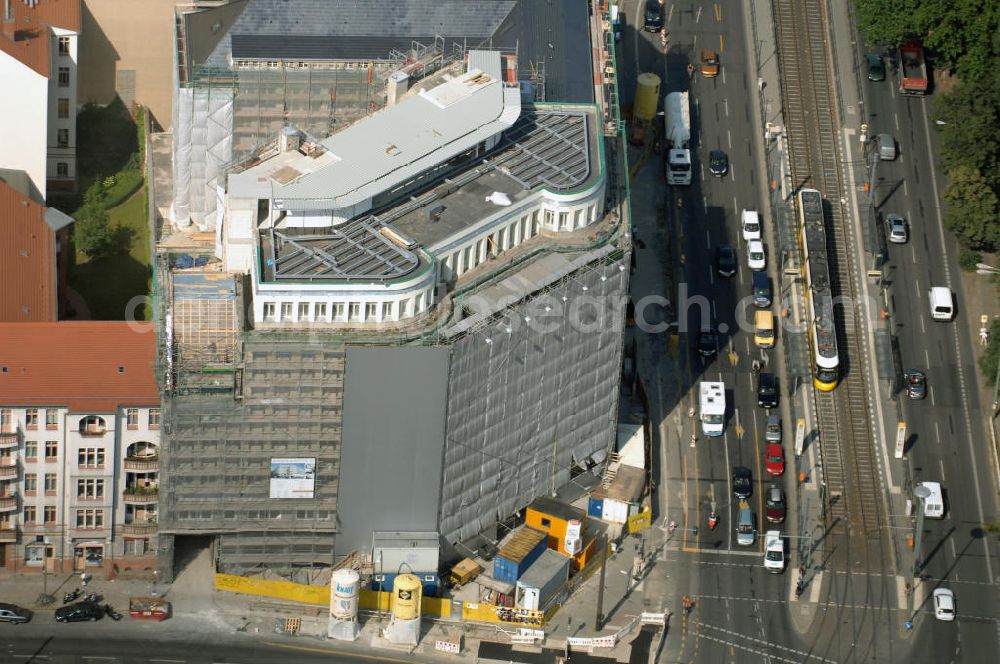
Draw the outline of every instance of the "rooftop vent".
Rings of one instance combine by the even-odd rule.
[[[439,221],[441,215],[445,209],[445,206],[441,205],[436,205],[428,209],[428,214],[427,223],[431,224]]]
[[[121,373],[125,373],[125,367],[123,366],[119,366],[118,368],[118,372]]]

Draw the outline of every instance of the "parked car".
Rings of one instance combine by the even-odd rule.
[[[732,480],[732,484],[734,495],[741,499],[749,498],[752,494],[752,473],[750,469],[742,466],[738,466],[733,468]]]
[[[782,476],[785,470],[785,459],[783,449],[780,443],[768,443],[766,446],[765,458],[766,458],[765,468],[768,475],[773,476]]]
[[[763,243],[759,240],[752,240],[747,243],[748,259],[748,267],[754,271],[764,271],[766,268],[766,257]]]
[[[780,443],[782,440],[782,425],[780,417],[778,414],[770,414],[767,418],[765,429],[765,441],[770,442],[775,442]]]
[[[935,617],[939,620],[944,621],[954,621],[956,616],[955,598],[952,590],[945,588],[936,588],[933,593],[933,600]]]
[[[59,608],[55,612],[55,618],[57,622],[67,623],[68,622],[95,621],[101,618],[105,614],[105,610],[95,602],[91,601],[83,601]]]
[[[16,624],[29,622],[33,613],[29,610],[12,604],[4,603],[0,603],[0,621]]]
[[[754,210],[743,209],[741,217],[741,228],[744,241],[758,240],[762,240],[760,218],[758,212]]]
[[[769,308],[772,303],[772,294],[770,280],[768,276],[765,272],[752,272],[752,298],[754,306],[760,308]]]
[[[699,334],[697,346],[699,355],[706,358],[716,355],[718,351],[718,338],[715,331],[712,327],[708,326],[702,328]]]
[[[767,571],[773,573],[781,573],[785,567],[784,542],[779,530],[772,530],[765,533],[765,549],[764,566]]]
[[[782,523],[785,519],[787,510],[786,505],[785,495],[782,489],[776,485],[771,485],[767,490],[766,494],[765,511],[767,521],[771,523]]]
[[[658,0],[647,0],[645,7],[644,18],[644,30],[651,32],[659,32],[663,25],[662,6]]]
[[[927,392],[926,375],[919,370],[911,369],[904,372],[904,380],[907,396],[912,399],[918,400],[925,399]]]
[[[759,374],[757,389],[758,395],[758,405],[763,408],[768,409],[777,408],[779,401],[778,379],[774,373],[763,372]]]
[[[718,274],[724,277],[732,277],[736,272],[736,257],[735,252],[732,246],[727,244],[716,246],[716,267]]]
[[[755,541],[755,526],[753,512],[746,501],[741,500],[738,507],[736,530],[737,534],[737,544],[741,546],[752,546]]]
[[[901,244],[905,244],[908,240],[908,228],[905,220],[900,214],[891,213],[886,215],[887,236],[890,243]]]
[[[728,156],[723,150],[717,149],[709,152],[709,169],[711,174],[718,177],[726,176],[729,166]]]
[[[867,71],[867,78],[871,81],[877,82],[885,80],[886,75],[884,62],[881,56],[877,54],[866,54]]]
[[[703,77],[710,78],[714,78],[718,75],[720,67],[718,54],[714,51],[710,50],[703,50],[701,54],[701,73]]]

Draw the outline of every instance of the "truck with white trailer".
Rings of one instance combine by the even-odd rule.
[[[725,392],[725,386],[723,382],[701,381],[700,386],[700,417],[704,434],[711,437],[722,436],[724,429],[726,407]]]
[[[668,93],[665,98],[664,105],[666,153],[666,175],[667,183],[671,185],[690,185],[692,181],[692,166],[690,146],[691,130],[690,105],[688,91]]]

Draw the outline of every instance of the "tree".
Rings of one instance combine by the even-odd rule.
[[[74,236],[77,248],[92,259],[102,258],[113,254],[117,248],[117,232],[110,226],[107,213],[102,207],[89,205],[82,208],[77,212],[77,219],[74,225]]]
[[[984,352],[979,359],[979,366],[985,380],[988,385],[992,385],[996,382],[998,362],[1000,362],[1000,320],[994,320],[990,327],[989,331],[988,344]]]
[[[855,0],[858,26],[866,36],[869,44],[881,44],[897,45],[914,35],[923,34],[926,28],[920,21],[920,6],[927,0]]]
[[[949,182],[942,196],[948,205],[945,215],[945,223],[947,228],[958,236],[959,240],[963,245],[972,249],[991,251],[1000,246],[1000,202],[993,190],[979,171],[969,165],[959,164],[949,171]]]
[[[942,127],[941,155],[949,171],[960,165],[967,165],[980,172],[993,187],[1000,185],[1000,133],[996,130],[1000,123],[1000,97],[994,84],[986,78],[972,81],[961,80],[950,94],[938,98],[937,113],[946,123]],[[996,76],[996,85],[1000,85],[1000,76]]]

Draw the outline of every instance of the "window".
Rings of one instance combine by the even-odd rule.
[[[141,556],[146,554],[148,550],[148,540],[144,539],[133,539],[125,541],[125,555]]]
[[[39,566],[43,565],[46,547],[43,545],[28,545],[25,549],[25,564],[32,566]]]
[[[360,303],[349,303],[349,320],[354,321],[360,320]]]
[[[376,303],[366,303],[365,308],[365,320],[370,321],[375,320],[377,312],[377,307]]]
[[[554,211],[546,209],[544,211],[544,226],[547,228],[552,228],[554,225]]]
[[[85,500],[94,500],[104,498],[105,479],[81,479],[77,481],[77,498]]]
[[[66,162],[57,162],[56,167],[56,173],[57,177],[62,177],[64,178],[69,177],[69,164]]]
[[[58,86],[64,88],[69,87],[70,81],[70,67],[58,67]]]
[[[26,409],[25,414],[25,420],[26,428],[31,429],[37,429],[38,425],[38,420],[39,416],[38,409],[32,408],[30,409]]]
[[[38,446],[37,441],[25,441],[25,460],[31,462],[37,461],[38,450]]]
[[[62,148],[69,148],[69,129],[65,128],[57,129],[57,147]]]
[[[544,528],[550,528],[551,526],[551,520],[545,517],[541,518],[541,526]]]
[[[344,316],[344,305],[341,303],[335,303],[333,306],[333,320],[343,320]]]
[[[12,411],[9,409],[2,409],[0,412],[0,430],[8,433],[13,431],[12,418]]]
[[[58,448],[59,446],[58,441],[46,441],[45,446],[45,458],[47,462],[54,461],[58,458]]]
[[[424,294],[421,293],[416,295],[415,302],[414,313],[416,314],[422,311],[423,309]]]
[[[47,525],[51,525],[56,523],[56,506],[44,506],[44,523]]]
[[[23,512],[23,520],[25,525],[35,525],[37,518],[36,507],[32,506],[25,506]]]
[[[568,220],[569,215],[568,212],[560,212],[559,215],[559,226],[558,226],[560,230],[567,228]]]
[[[32,473],[30,474],[25,474],[24,483],[25,493],[28,495],[35,495],[37,491],[37,475]]]
[[[100,468],[104,466],[105,456],[105,450],[102,448],[81,448],[78,452],[78,465],[82,467],[95,468]]]
[[[300,302],[298,305],[298,320],[308,320],[309,316],[309,303],[305,302]]]
[[[59,414],[58,409],[46,409],[46,430],[54,430],[58,428],[59,420]]]
[[[315,320],[326,320],[327,316],[327,303],[316,303],[315,306]]]
[[[293,312],[293,307],[292,303],[281,303],[281,320],[291,320]]]
[[[44,488],[46,495],[55,495],[57,488],[57,475],[53,473],[46,473],[44,476]]]
[[[104,522],[104,510],[87,509],[85,510],[76,510],[76,528],[88,528],[92,529],[103,528]]]
[[[268,321],[272,322],[276,320],[276,310],[275,303],[271,302],[265,302],[263,305],[263,317],[264,321]]]
[[[158,429],[160,425],[160,408],[150,408],[148,415],[148,425],[150,429],[156,428]]]
[[[382,320],[391,320],[392,316],[392,303],[388,302],[384,302],[382,306]]]
[[[67,36],[60,36],[58,39],[58,52],[60,56],[69,56],[71,53],[71,38]]]
[[[69,98],[58,98],[57,103],[57,114],[58,118],[63,119],[69,119]]]
[[[138,428],[138,408],[127,408],[126,411],[126,423],[129,430]]]

